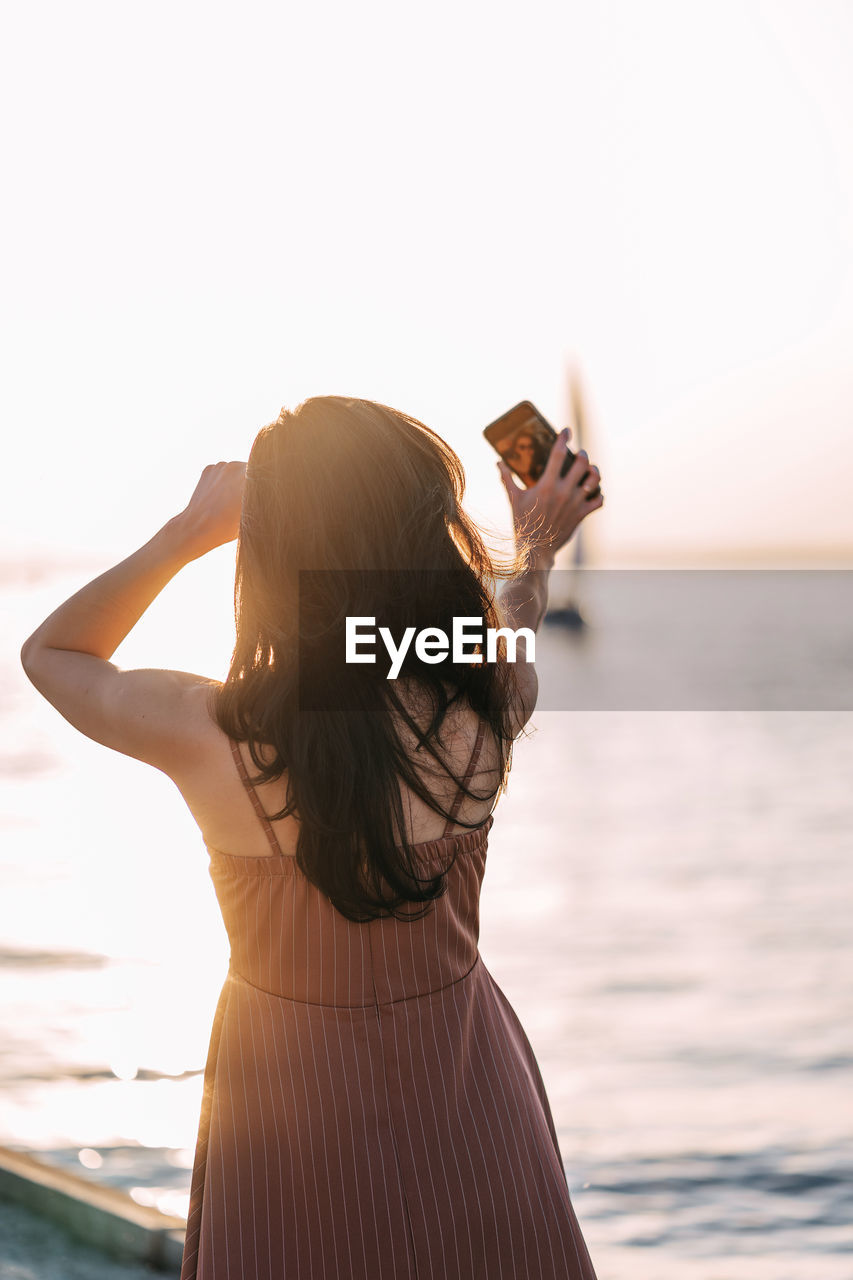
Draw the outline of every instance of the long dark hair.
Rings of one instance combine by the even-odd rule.
[[[502,561],[488,551],[479,531],[460,506],[466,481],[459,457],[440,436],[420,421],[380,403],[334,396],[312,397],[259,431],[248,458],[236,562],[235,594],[236,642],[226,680],[212,689],[211,715],[229,738],[248,742],[258,784],[288,774],[287,802],[272,820],[294,813],[301,825],[295,858],[300,869],[348,919],[361,923],[386,915],[418,920],[445,891],[446,867],[427,876],[406,835],[399,778],[435,812],[450,815],[423,784],[400,740],[394,710],[457,788],[462,785],[433,747],[450,706],[470,704],[491,730],[501,750],[497,784],[480,801],[505,789],[512,758],[515,673],[500,637],[495,662],[422,662],[412,645],[399,674],[423,698],[428,720],[422,729],[401,700],[385,665],[343,664],[343,619],[371,615],[398,640],[405,626],[438,627],[450,634],[453,616],[481,618],[485,627],[501,626],[494,595],[495,581],[512,576],[525,561],[524,551]],[[275,756],[264,764],[254,744],[271,744]],[[418,913],[401,910],[412,903],[428,904]]]

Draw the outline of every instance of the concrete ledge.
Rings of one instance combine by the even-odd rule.
[[[46,1164],[25,1153],[0,1146],[0,1198],[23,1206],[60,1224],[70,1235],[118,1258],[139,1261],[165,1271],[177,1273],[180,1268],[186,1223],[180,1218],[165,1214],[155,1208],[138,1205],[130,1196],[117,1188],[93,1182],[60,1168]]]

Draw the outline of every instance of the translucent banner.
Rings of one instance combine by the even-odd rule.
[[[853,710],[853,570],[615,570],[580,568],[553,571],[548,575],[549,609],[534,636],[527,635],[527,653],[533,652],[539,681],[538,710]],[[525,582],[496,585],[501,618],[489,617],[490,583],[483,595],[475,578],[460,571],[392,569],[364,571],[322,570],[299,572],[299,613],[293,638],[299,659],[300,707],[368,707],[380,681],[437,673],[453,682],[466,666],[526,652],[497,627],[532,627],[536,608],[505,614],[503,594],[508,585],[516,602],[524,596]]]

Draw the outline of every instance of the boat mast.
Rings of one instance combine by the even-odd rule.
[[[569,596],[564,605],[547,611],[547,621],[579,630],[587,625],[580,606],[580,570],[585,562],[584,530],[581,524],[574,534],[571,543],[571,570]],[[589,420],[579,374],[570,361],[567,368],[566,389],[566,412],[563,420],[571,427],[572,433],[570,445],[574,453],[586,448],[589,435]]]

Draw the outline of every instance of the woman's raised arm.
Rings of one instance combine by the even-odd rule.
[[[160,592],[185,564],[237,536],[245,463],[219,463],[205,468],[189,504],[136,551],[88,583],[57,607],[24,642],[20,654],[22,666],[34,687],[80,732],[103,745],[153,765],[174,777],[187,755],[188,737],[193,731],[191,709],[201,686],[211,682],[205,677],[186,672],[156,669],[122,670],[108,660]]]
[[[571,431],[566,427],[557,437],[541,477],[532,488],[519,488],[510,469],[502,459],[497,465],[511,505],[516,543],[524,546],[528,554],[528,566],[522,574],[506,583],[499,593],[498,602],[503,624],[514,629],[527,628],[536,633],[547,610],[550,571],[554,564],[556,551],[568,541],[584,518],[604,504],[604,494],[591,495],[599,485],[600,470],[591,464],[585,451],[581,451],[564,477],[560,473]],[[533,661],[528,663],[526,638],[520,635],[517,642],[517,677],[522,696],[520,731],[533,712],[538,692],[538,679]]]

